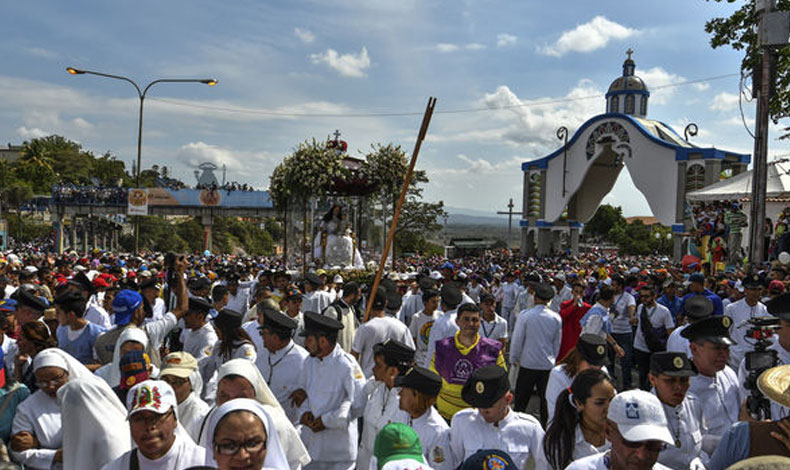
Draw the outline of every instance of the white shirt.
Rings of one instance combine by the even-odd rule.
[[[611,321],[612,327],[612,332],[616,334],[623,334],[632,332],[628,310],[632,306],[636,306],[635,298],[628,292],[625,291],[621,294],[617,294],[614,298],[611,310],[616,313],[614,317]]]
[[[572,457],[573,461],[589,456],[604,452],[610,449],[611,445],[609,441],[605,440],[604,445],[597,447],[587,441],[586,440],[579,424],[576,427],[574,449]]]
[[[396,387],[389,389],[384,383],[371,378],[366,385],[369,392],[364,413],[364,423],[357,460],[357,469],[368,469],[374,449],[375,439],[381,429],[394,420],[399,411],[399,398],[400,388]]]
[[[259,329],[261,325],[258,322],[256,318],[252,320],[247,322],[242,325],[242,329],[249,335],[255,347],[256,351],[259,351],[264,348],[263,341],[260,330]]]
[[[608,470],[609,468],[605,461],[608,457],[608,453],[601,453],[582,458],[575,461],[565,468],[565,470]],[[654,470],[674,470],[659,463],[655,463],[652,468]]]
[[[226,308],[233,310],[240,313],[245,314],[249,307],[249,289],[243,289],[239,286],[236,296],[229,292],[229,299]]]
[[[530,293],[528,288],[522,286],[519,291],[516,304],[514,308],[514,312],[519,312],[530,309],[534,307],[534,295]],[[514,319],[511,319],[513,326],[515,323]]]
[[[409,290],[403,297],[399,318],[404,324],[410,326],[414,316],[417,312],[422,311],[424,304],[422,300],[422,291],[420,290],[414,292]]]
[[[14,360],[19,351],[18,348],[17,340],[3,334],[3,338],[2,349],[4,356],[4,364],[6,371],[9,377],[13,377],[14,370],[15,366],[15,362]]]
[[[484,337],[498,341],[502,339],[506,339],[508,336],[508,322],[498,314],[494,313],[495,316],[490,323],[481,316],[481,322],[479,330],[479,336]]]
[[[306,391],[307,397],[299,409],[299,415],[309,411],[317,418],[320,417],[326,429],[317,433],[305,426],[301,426],[300,435],[313,463],[336,462],[352,463],[357,459],[358,439],[357,423],[351,420],[351,406],[358,389],[355,381],[363,376],[355,361],[336,345],[334,350],[325,358],[309,357],[305,360],[303,372],[300,381],[300,388]]]
[[[415,344],[415,364],[421,365],[426,363],[426,359],[427,355],[430,333],[435,321],[441,316],[441,312],[435,310],[430,316],[426,315],[424,311],[419,311],[412,316],[409,328],[412,338]]]
[[[201,399],[199,397],[200,390],[190,392],[190,394],[178,406],[178,419],[179,423],[187,432],[194,441],[198,441],[201,426],[211,407]]]
[[[108,330],[113,326],[110,321],[110,317],[106,310],[99,305],[94,304],[88,307],[85,313],[84,318],[89,321]]]
[[[40,448],[34,448],[20,452],[11,452],[12,456],[19,462],[25,465],[27,469],[38,470],[48,470],[52,468],[61,468],[60,464],[53,464],[54,455],[62,446],[62,437],[61,414],[60,408],[56,400],[45,394],[42,390],[38,390],[18,405],[13,421],[11,435],[23,432],[28,432],[34,435],[40,444]]]
[[[495,427],[493,423],[487,423],[476,408],[469,408],[458,411],[453,417],[450,428],[450,444],[454,462],[460,463],[481,449],[498,449],[507,452],[512,458],[518,469],[524,469],[529,455],[533,456],[537,468],[543,468],[546,464],[543,447],[544,432],[539,422],[532,416],[527,414],[509,410],[506,416]]]
[[[518,289],[519,286],[514,282],[510,283],[505,281],[502,285],[502,294],[503,292],[502,307],[505,309],[511,309],[515,306],[519,292]]]
[[[511,362],[523,368],[537,370],[551,370],[555,365],[561,342],[562,320],[558,313],[551,310],[545,305],[536,305],[535,307],[520,314],[517,320],[511,340],[510,357]]]
[[[745,297],[737,302],[733,302],[724,309],[724,314],[732,318],[732,322],[730,328],[730,335],[736,343],[730,347],[730,366],[737,367],[745,356],[745,353],[754,349],[752,344],[743,339],[750,325],[745,322],[751,318],[769,316],[767,309],[763,303],[757,302],[754,307],[747,305]]]
[[[565,373],[566,364],[560,364],[551,369],[546,387],[545,398],[547,402],[549,421],[553,420],[555,412],[557,399],[563,390],[565,390],[571,386],[574,378],[568,376],[566,372]],[[605,365],[600,369],[608,374],[609,372]]]
[[[692,358],[689,340],[681,336],[682,331],[690,325],[685,324],[672,331],[667,341],[667,351],[670,352],[686,353],[690,361]]]
[[[702,416],[702,407],[695,396],[687,394],[683,402],[675,408],[662,402],[663,409],[668,422],[668,428],[673,439],[679,440],[681,444],[679,448],[674,445],[669,445],[660,453],[658,461],[671,468],[690,468],[690,462],[701,455],[702,443],[702,432],[701,428]],[[655,388],[652,392],[655,396]]]
[[[355,334],[352,346],[352,350],[359,355],[359,363],[366,378],[371,377],[374,364],[374,357],[373,348],[376,344],[384,342],[388,339],[396,340],[414,348],[414,343],[409,329],[402,323],[396,319],[385,314],[384,316],[372,318],[367,322],[361,325]]]
[[[647,308],[646,312],[652,327],[657,328],[663,326],[666,330],[673,329],[675,325],[670,312],[666,307],[655,302],[653,306]],[[641,322],[641,312],[645,307],[644,303],[638,307],[636,314],[637,320],[637,328],[635,333],[633,347],[645,353],[651,353],[645,340]]]
[[[280,404],[289,420],[296,425],[300,418],[298,407],[293,406],[289,397],[292,392],[299,388],[300,379],[303,369],[305,360],[309,357],[309,353],[303,348],[291,340],[285,347],[273,353],[264,347],[258,350],[256,364],[264,379]]]
[[[555,295],[550,304],[550,308],[555,311],[559,312],[562,302],[573,299],[572,288],[568,284],[564,284],[560,291]]]
[[[741,404],[739,389],[736,374],[728,365],[723,370],[716,373],[715,377],[709,377],[699,374],[690,378],[690,385],[688,393],[694,395],[702,407],[702,429],[703,435],[721,436],[730,425],[738,421],[738,416]]]
[[[452,470],[457,467],[457,463],[453,461],[450,445],[450,428],[447,423],[432,405],[422,416],[413,419],[409,414],[402,410],[398,410],[394,417],[393,421],[408,425],[416,432],[422,445],[424,459],[433,470]]]
[[[304,312],[322,313],[325,308],[329,306],[332,302],[330,294],[324,291],[317,291],[317,290],[309,293],[305,293],[303,297],[301,310]]]
[[[138,451],[137,455],[140,470],[181,470],[189,468],[193,466],[201,466],[206,464],[207,456],[207,451],[189,440],[181,437],[176,433],[175,441],[168,452],[157,460],[150,460],[144,456]],[[128,470],[130,467],[131,450],[117,459],[105,465],[101,470]]]
[[[441,315],[434,323],[430,331],[428,343],[428,350],[423,367],[430,368],[430,363],[434,355],[436,342],[448,337],[453,336],[460,330],[456,322],[457,315],[456,310],[451,310]]]
[[[212,324],[208,322],[201,327],[195,330],[184,328],[181,333],[180,340],[183,345],[183,351],[189,353],[198,361],[203,358],[211,356],[215,345],[218,341],[218,337]]]

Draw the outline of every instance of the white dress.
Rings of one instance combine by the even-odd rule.
[[[27,469],[38,470],[44,470],[63,467],[58,463],[53,464],[54,455],[62,446],[62,436],[61,413],[57,400],[45,394],[42,390],[38,390],[28,398],[18,405],[12,427],[12,436],[21,432],[28,432],[35,436],[40,444],[40,448],[35,448],[19,452],[12,451],[12,456],[19,462],[25,465]]]

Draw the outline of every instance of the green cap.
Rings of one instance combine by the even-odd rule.
[[[389,423],[376,436],[374,447],[374,456],[376,457],[379,470],[386,464],[392,461],[406,459],[410,459],[425,463],[423,456],[422,447],[417,433],[410,427],[402,423]]]

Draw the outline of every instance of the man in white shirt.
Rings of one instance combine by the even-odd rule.
[[[249,294],[250,292],[249,287],[244,288],[240,288],[239,275],[234,273],[229,276],[227,282],[227,287],[230,295],[226,307],[239,312],[245,313],[249,307]]]
[[[408,328],[395,318],[385,314],[387,292],[383,288],[379,287],[378,291],[372,301],[370,319],[359,327],[355,335],[351,353],[358,361],[366,378],[370,378],[373,374],[374,356],[374,346],[389,339],[397,340],[414,349],[414,343]]]
[[[549,309],[548,304],[554,296],[554,290],[547,284],[537,284],[535,288],[535,307],[520,314],[515,327],[511,344],[510,359],[514,368],[518,367],[518,376],[516,386],[516,397],[514,407],[515,411],[525,411],[534,390],[538,394],[540,401],[540,417],[541,423],[544,427],[548,420],[548,410],[545,397],[546,387],[551,370],[555,366],[556,358],[561,344],[562,320],[558,313]]]
[[[307,273],[304,285],[305,292],[302,301],[302,310],[305,312],[313,312],[320,313],[333,302],[329,293],[322,290],[323,282],[318,274],[312,273]]]
[[[559,273],[554,276],[554,287],[556,291],[556,294],[549,306],[552,311],[559,312],[560,310],[560,305],[564,302],[573,298],[572,289],[566,280],[566,275],[563,273]]]
[[[611,309],[614,316],[611,321],[611,335],[618,345],[623,348],[624,354],[620,359],[620,367],[622,375],[622,390],[627,390],[631,388],[632,384],[633,346],[633,333],[632,328],[637,322],[635,314],[636,304],[635,298],[628,292],[624,290],[625,286],[625,280],[619,275],[612,276],[611,287],[615,289],[615,294]],[[616,370],[613,366],[612,371]]]
[[[480,296],[481,322],[479,332],[480,336],[499,341],[502,345],[504,350],[506,350],[508,335],[508,322],[495,312],[496,299],[492,294],[485,293]]]
[[[184,316],[184,328],[181,333],[180,340],[183,345],[183,350],[199,361],[205,357],[211,357],[215,345],[219,340],[213,325],[207,321],[208,314],[212,306],[210,302],[206,299],[195,297],[190,297],[188,309]]]
[[[662,305],[657,303],[654,291],[650,286],[644,285],[639,290],[640,304],[636,313],[637,319],[637,326],[634,338],[634,356],[639,374],[639,385],[641,389],[649,391],[651,387],[648,378],[651,352],[659,352],[666,349],[666,341],[671,333],[675,326],[669,309]],[[648,333],[652,343],[654,337],[657,343],[664,341],[663,345],[655,344],[652,349],[645,338],[645,328],[651,329]],[[643,314],[649,320],[647,325],[643,323]]]
[[[264,322],[260,327],[260,334],[263,339],[263,347],[258,349],[256,364],[266,382],[280,404],[289,420],[296,426],[300,418],[298,408],[293,406],[289,397],[298,388],[305,361],[309,355],[305,349],[293,342],[292,335],[298,325],[297,321],[277,310],[266,308],[262,313]]]
[[[516,284],[514,275],[511,271],[505,274],[505,281],[502,285],[503,296],[502,305],[502,315],[509,323],[513,324],[514,319],[513,314],[519,291],[519,286]]]
[[[736,343],[730,349],[730,357],[729,366],[736,370],[745,356],[746,353],[754,349],[753,344],[745,339],[746,333],[749,327],[748,320],[758,317],[765,317],[769,316],[768,312],[764,304],[759,300],[762,289],[762,280],[757,274],[747,277],[744,281],[745,297],[728,305],[724,310],[724,314],[732,318],[732,324],[730,328],[730,334]]]
[[[421,365],[428,362],[427,355],[430,333],[435,321],[442,315],[438,310],[439,300],[439,292],[433,289],[426,289],[420,294],[413,294],[421,297],[424,308],[413,315],[409,327],[410,332],[415,345],[415,363]]]
[[[175,432],[179,423],[175,411],[178,405],[175,393],[170,385],[163,381],[149,380],[136,385],[130,389],[127,399],[128,419],[131,435],[137,447],[104,466],[102,470],[126,470],[133,468],[143,470],[166,469],[182,469],[206,464],[207,450],[194,443],[191,439],[185,438]]]

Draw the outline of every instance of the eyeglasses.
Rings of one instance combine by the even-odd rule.
[[[50,387],[54,387],[64,384],[68,376],[66,372],[57,377],[50,380],[42,381],[36,381],[35,384],[39,389],[42,389]]]
[[[174,388],[182,386],[189,380],[187,379],[178,377],[170,375],[161,376],[161,380],[166,382]]]
[[[215,443],[214,446],[215,452],[219,454],[228,456],[237,454],[242,447],[250,454],[257,453],[266,449],[266,440],[254,439],[241,443],[234,441],[226,441],[222,443]]]
[[[140,413],[135,414],[130,417],[129,420],[130,423],[135,426],[139,426],[144,425],[146,429],[152,427],[157,427],[163,423],[167,417],[173,413],[172,409],[166,413],[162,415],[154,415],[144,416]]]

